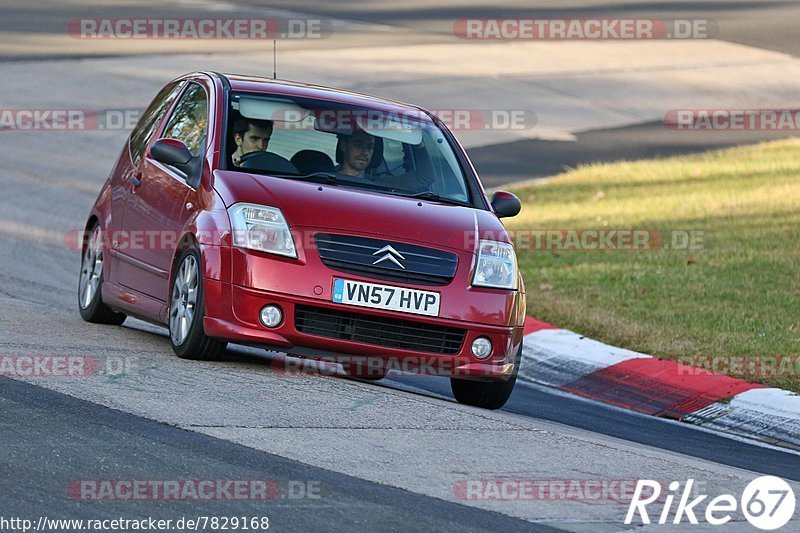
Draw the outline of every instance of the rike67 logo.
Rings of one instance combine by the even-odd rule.
[[[665,495],[661,512],[651,507],[649,511],[654,513],[652,520],[660,524],[680,524],[685,520],[692,524],[698,524],[698,516],[705,518],[705,522],[711,525],[722,525],[731,521],[738,507],[750,525],[762,530],[775,530],[787,524],[793,516],[795,508],[795,495],[790,485],[782,479],[774,476],[762,476],[751,481],[745,488],[739,500],[730,494],[721,494],[705,503],[705,510],[701,513],[702,505],[709,496],[703,493],[692,499],[694,480],[688,479],[682,489],[679,481],[671,482]],[[624,523],[631,524],[638,513],[641,524],[651,524],[651,517],[648,513],[648,506],[658,501],[662,495],[662,486],[657,480],[638,480]],[[673,515],[673,504],[677,498],[678,502]]]

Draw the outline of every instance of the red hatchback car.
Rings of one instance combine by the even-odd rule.
[[[490,201],[462,147],[439,118],[417,107],[336,89],[258,78],[201,72],[186,75],[166,85],[145,111],[118,158],[91,211],[86,226],[79,286],[79,309],[86,321],[120,325],[128,315],[169,327],[169,340],[179,358],[210,360],[220,357],[228,341],[258,346],[306,358],[336,360],[350,376],[379,380],[391,369],[448,376],[457,401],[494,410],[504,405],[514,386],[521,359],[525,296],[513,246],[499,218],[518,214],[521,202],[509,192],[496,192]]]

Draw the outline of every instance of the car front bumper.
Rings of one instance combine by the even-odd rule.
[[[524,296],[513,291],[493,291],[481,290],[468,294],[456,287],[464,281],[456,279],[448,286],[412,286],[420,289],[441,291],[443,316],[433,317],[358,307],[332,302],[333,279],[342,278],[379,283],[383,282],[330,270],[310,257],[300,263],[233,248],[206,251],[230,259],[230,282],[206,276],[204,287],[205,318],[204,329],[209,336],[316,359],[330,360],[361,367],[382,365],[386,368],[431,375],[465,377],[475,379],[503,380],[513,376],[515,359],[522,341],[524,316],[520,319],[517,315],[524,312]],[[464,332],[460,346],[445,353],[427,348],[418,349],[407,345],[400,347],[391,342],[365,342],[363,338],[355,340],[314,334],[297,322],[298,308],[316,310],[330,315],[353,314],[372,319],[406,324],[406,332],[415,326],[427,330],[438,328]],[[260,322],[261,308],[269,304],[280,306],[284,319],[275,327],[269,328]],[[482,361],[471,354],[472,341],[481,336],[489,338],[493,347],[491,355]],[[479,320],[490,316],[492,324]],[[213,272],[225,274],[226,267]],[[470,315],[478,320],[463,320]]]

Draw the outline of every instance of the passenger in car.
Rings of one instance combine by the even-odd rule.
[[[233,139],[237,147],[231,156],[232,162],[234,166],[239,167],[241,158],[245,154],[258,151],[266,151],[273,131],[273,122],[269,120],[265,120],[251,119],[242,117],[235,120],[233,126]]]
[[[376,173],[383,161],[383,139],[360,130],[350,135],[340,134],[337,150],[338,173],[365,179],[383,187],[409,192],[420,192],[429,190],[433,181],[430,177],[430,173],[409,172],[396,176],[387,172]]]
[[[374,136],[362,131],[358,131],[350,135],[341,135],[339,146],[340,153],[337,158],[341,163],[340,173],[352,176],[364,178],[366,169],[370,165],[375,149],[376,142]]]

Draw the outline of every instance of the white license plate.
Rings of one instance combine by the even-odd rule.
[[[432,316],[438,316],[440,304],[440,293],[434,292],[341,279],[335,279],[332,302],[348,305],[389,310],[408,313]]]

